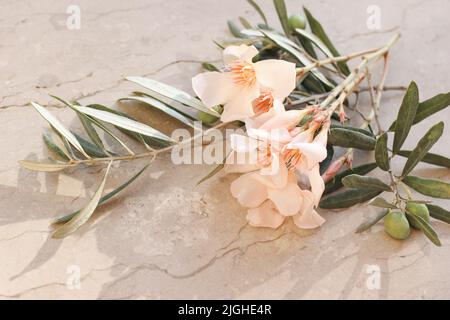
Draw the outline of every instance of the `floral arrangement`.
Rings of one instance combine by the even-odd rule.
[[[197,97],[157,81],[140,77],[130,77],[126,79],[148,89],[144,92],[138,91],[118,101],[145,104],[170,116],[184,128],[190,128],[194,135],[180,140],[134,119],[126,113],[98,104],[83,105],[54,97],[76,113],[86,133],[82,136],[68,129],[45,108],[32,101],[33,106],[50,125],[51,130],[42,137],[53,157],[48,161],[20,161],[21,165],[31,170],[55,172],[80,166],[107,165],[103,179],[85,207],[55,220],[53,238],[62,238],[74,232],[90,219],[96,208],[115,196],[135,180],[161,153],[185,150],[213,142],[206,137],[227,127],[241,130],[228,135],[229,149],[219,160],[216,166],[199,184],[221,172],[239,174],[230,187],[231,194],[247,211],[247,221],[251,226],[277,228],[290,217],[298,228],[310,229],[320,227],[325,221],[316,208],[331,209],[347,208],[365,202],[380,209],[379,213],[360,225],[356,232],[363,232],[384,218],[385,232],[397,239],[407,239],[411,227],[421,230],[434,244],[440,245],[440,240],[430,224],[430,217],[450,223],[450,212],[426,200],[416,198],[411,189],[427,197],[450,199],[450,183],[411,175],[418,162],[450,168],[450,158],[428,152],[442,135],[445,123],[439,122],[426,132],[412,151],[401,148],[415,124],[450,105],[450,93],[440,94],[420,102],[417,85],[412,81],[407,88],[385,86],[390,50],[399,38],[397,33],[385,46],[341,56],[318,21],[305,7],[304,14],[288,15],[283,0],[273,0],[283,31],[276,31],[268,22],[263,12],[254,0],[247,0],[261,16],[262,23],[254,26],[240,16],[241,28],[229,20],[228,25],[234,39],[216,45],[223,50],[223,65],[202,64],[205,71],[192,78],[192,86]],[[148,164],[113,191],[103,195],[104,187],[113,162],[148,159]],[[382,127],[379,117],[383,90],[406,90],[396,119],[388,129]],[[354,149],[365,150],[373,154],[373,162],[352,166]],[[370,96],[370,114],[365,114],[359,109],[358,96],[364,93]],[[382,77],[376,86],[372,86],[372,70],[380,60],[383,65]],[[395,156],[407,159],[401,172],[392,172],[391,161]],[[124,140],[124,135],[141,143],[143,150],[131,150]],[[377,168],[387,173],[390,178],[386,181],[367,175]],[[348,110],[362,118],[362,126],[354,126],[355,119],[348,119]],[[103,137],[108,136],[116,145],[108,145]],[[349,61],[357,61],[355,68],[349,68]],[[382,192],[392,196],[384,199]]]

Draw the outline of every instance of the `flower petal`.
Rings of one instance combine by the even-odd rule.
[[[306,171],[310,182],[311,187],[311,191],[314,196],[314,203],[317,207],[324,191],[325,187],[325,185],[323,179],[320,174],[319,165],[318,163],[317,165],[310,170]]]
[[[239,134],[231,134],[230,137],[230,144],[231,148],[237,152],[251,152],[256,150],[258,146],[258,142],[254,139],[251,139],[250,137]]]
[[[266,87],[270,88],[273,92],[273,96],[277,99],[283,99],[289,95],[294,89],[296,85],[296,71],[295,64],[287,61],[271,59],[259,61],[254,64],[257,79],[259,83]]]
[[[258,54],[258,50],[253,46],[248,46],[244,44],[237,46],[229,46],[224,49],[223,54],[223,58],[225,65],[228,65],[236,61],[242,61],[251,63],[252,62],[252,58]]]
[[[306,229],[310,229],[317,228],[325,222],[325,219],[320,216],[314,209],[314,195],[309,191],[303,190],[302,193],[303,204],[301,210],[301,212],[293,217],[293,221],[299,228]]]
[[[287,185],[288,181],[288,176],[289,172],[284,162],[276,154],[272,154],[272,162],[271,166],[263,168],[260,170],[259,174],[255,174],[254,179],[258,180],[261,183],[270,188],[283,188]]]
[[[268,196],[280,213],[285,216],[291,216],[297,214],[301,208],[303,200],[302,199],[302,192],[299,186],[295,183],[288,183],[287,186],[281,189],[276,189],[268,188]]]
[[[301,151],[302,155],[302,160],[306,160],[306,165],[307,169],[311,169],[313,167],[318,163],[322,162],[326,158],[327,154],[326,147],[318,143],[304,143],[294,142],[289,144],[288,149],[297,149]]]
[[[239,88],[228,74],[219,72],[205,72],[197,75],[192,78],[192,86],[194,91],[197,95],[207,107],[211,107],[225,103],[232,99],[236,94],[238,92]]]
[[[311,212],[300,214],[295,215],[293,218],[294,223],[298,227],[302,229],[313,229],[321,226],[326,220],[321,216],[313,209]]]
[[[274,100],[273,105],[273,107],[268,111],[255,116],[253,118],[247,119],[245,120],[246,128],[249,129],[247,128],[257,129],[269,120],[275,116],[285,112],[285,109],[283,104],[278,100]]]
[[[291,129],[297,125],[300,121],[304,111],[300,110],[288,110],[290,111],[283,112],[277,115],[270,119],[262,125],[261,125],[260,129],[269,130],[278,129],[280,128]]]
[[[259,168],[256,163],[256,159],[254,157],[252,158],[251,154],[247,153],[237,153],[233,150],[228,156],[225,162],[224,171],[227,173],[246,173],[258,170]]]
[[[257,207],[263,203],[267,198],[267,188],[252,177],[256,174],[254,173],[248,173],[241,176],[232,182],[230,188],[232,194],[238,201],[242,206],[247,207]]]
[[[235,96],[224,105],[224,110],[221,116],[222,122],[228,122],[238,120],[244,120],[247,118],[254,116],[252,102],[255,98],[259,96],[259,87],[255,86],[241,88],[240,92],[234,95]]]
[[[248,210],[247,219],[250,225],[256,227],[267,227],[276,229],[284,222],[285,217],[278,212],[274,207],[271,201],[265,201],[260,207],[254,208]]]

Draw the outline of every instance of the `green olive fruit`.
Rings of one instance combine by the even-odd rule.
[[[407,206],[406,204],[406,209],[410,214],[421,217],[422,218],[427,222],[429,222],[430,218],[429,210],[425,204],[421,204],[412,202],[408,202]],[[420,228],[415,221],[411,219],[411,220],[408,219],[412,227],[417,228],[415,229],[420,229]]]
[[[407,219],[402,212],[397,212],[391,211],[385,216],[384,221],[384,228],[385,232],[393,238],[401,240],[408,238],[410,234],[410,227]]]
[[[295,28],[301,29],[305,29],[306,23],[305,17],[302,15],[298,14],[294,14],[289,17],[288,22],[289,26],[293,29],[297,29]]]

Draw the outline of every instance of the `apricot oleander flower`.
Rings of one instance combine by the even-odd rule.
[[[259,53],[254,46],[241,45],[239,46],[230,46],[224,49],[223,54],[224,68],[219,72],[206,72],[196,75],[192,80],[193,90],[207,107],[213,107],[217,105],[224,105],[224,109],[220,119],[224,122],[239,120],[243,120],[268,111],[274,107],[274,101],[278,100],[282,101],[292,92],[296,84],[296,73],[295,64],[286,61],[273,59],[259,61],[255,63],[252,62],[253,57]]]
[[[244,173],[231,183],[231,192],[241,205],[248,208],[247,218],[250,225],[255,226],[277,228],[282,224],[286,217],[292,216],[295,224],[299,227],[308,229],[318,227],[325,221],[315,210],[324,188],[324,184],[319,172],[319,164],[326,156],[326,142],[329,125],[312,121],[309,128],[303,129],[296,126],[310,110],[297,111],[297,110],[280,112],[263,122],[258,118],[246,121],[248,136],[238,135],[231,135],[231,145],[233,152],[227,160],[225,171]],[[298,184],[296,173],[307,178],[310,185],[310,190],[302,190]],[[252,163],[235,163],[230,160],[238,154],[245,155],[240,158],[245,160],[254,159]],[[316,131],[321,128],[317,135]]]

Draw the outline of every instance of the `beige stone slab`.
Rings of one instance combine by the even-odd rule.
[[[59,174],[30,172],[18,166],[17,160],[46,158],[48,154],[40,137],[47,125],[27,103],[33,99],[43,105],[56,104],[47,94],[54,94],[70,100],[79,99],[82,103],[97,102],[109,105],[138,87],[123,81],[125,75],[140,75],[154,78],[190,91],[190,78],[200,70],[199,61],[217,61],[221,55],[211,40],[228,38],[226,20],[242,15],[253,23],[258,22],[258,16],[245,1],[177,0],[77,1],[81,9],[81,30],[68,30],[65,26],[66,10],[72,1],[3,1],[0,13],[0,127],[0,147],[0,298],[87,298],[91,299],[176,298],[325,299],[450,298],[450,226],[434,222],[443,244],[441,248],[435,247],[422,235],[415,231],[407,242],[391,240],[378,225],[363,234],[355,234],[354,230],[364,217],[375,212],[373,208],[359,206],[343,211],[323,211],[327,222],[321,229],[312,231],[298,230],[291,222],[277,230],[255,229],[246,225],[245,213],[227,191],[234,176],[219,176],[196,188],[194,183],[212,169],[207,166],[174,166],[167,157],[160,159],[117,199],[99,210],[92,221],[71,237],[63,240],[49,240],[49,222],[53,218],[80,208],[94,191],[102,173],[102,167],[82,168]],[[416,1],[376,1],[381,9],[381,31],[371,31],[366,28],[367,8],[373,1],[293,1],[287,1],[289,11],[300,10],[303,3],[318,16],[343,53],[375,47],[384,43],[394,31],[401,31],[403,36],[391,55],[391,68],[387,81],[387,85],[407,85],[412,78],[418,82],[422,99],[450,90],[448,56],[450,40],[448,13],[450,3],[444,0]],[[138,161],[113,167],[106,187],[109,191],[142,167],[146,162]],[[381,109],[385,127],[391,122],[400,102],[401,92],[387,92]],[[162,124],[168,133],[174,128],[170,121],[140,107],[129,111],[143,121]],[[411,147],[428,127],[439,120],[450,120],[450,109],[421,123],[406,144]],[[75,131],[81,128],[71,111],[51,105],[48,109]],[[421,165],[420,174],[450,180],[450,171]],[[432,149],[450,157],[448,136],[450,132],[446,127],[443,139]],[[272,22],[277,20],[270,1],[259,0]],[[373,270],[380,270],[380,287],[371,287]],[[358,153],[356,158],[363,161],[366,156]]]

